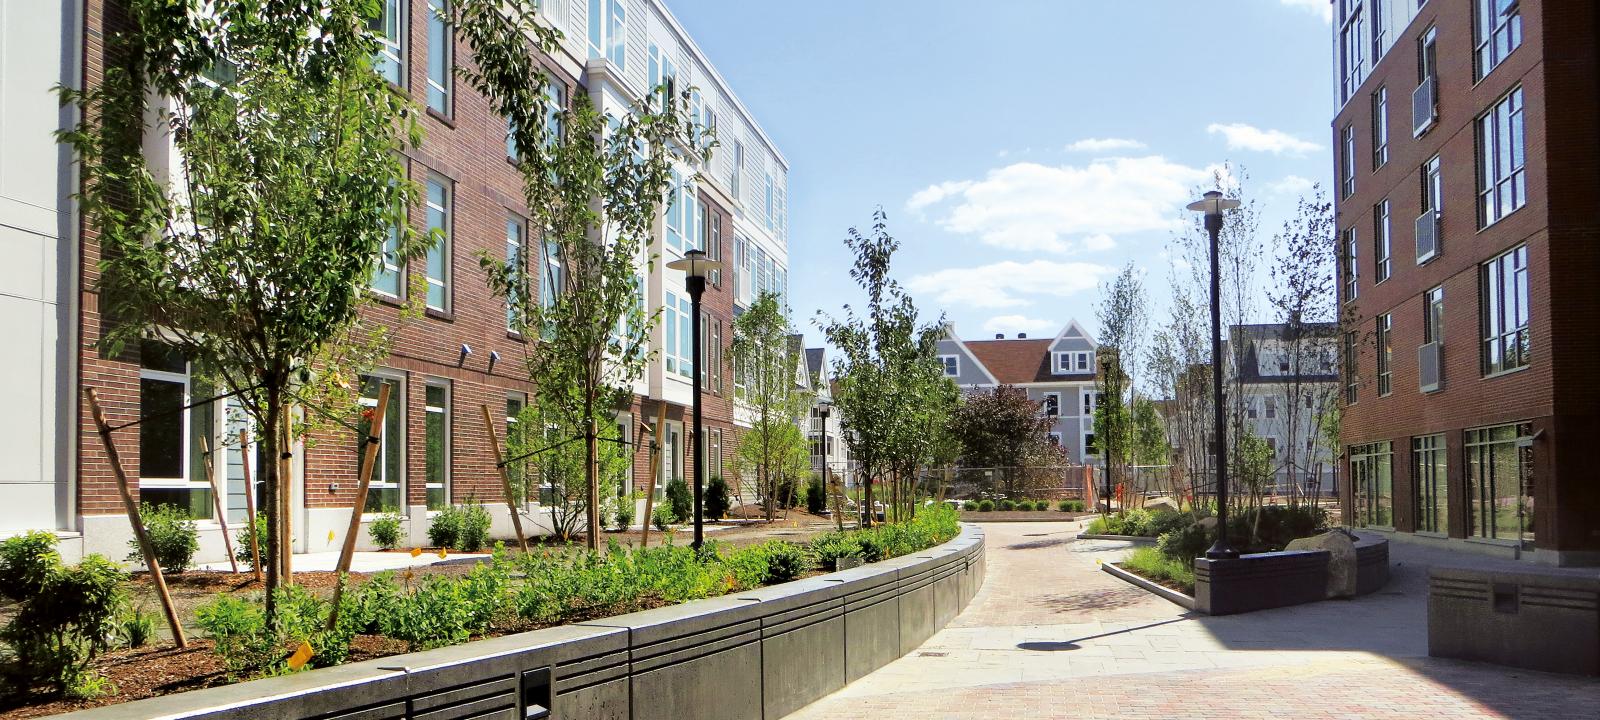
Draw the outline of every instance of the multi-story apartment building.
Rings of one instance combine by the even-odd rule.
[[[385,47],[379,70],[422,110],[427,140],[405,158],[425,202],[410,212],[416,229],[442,231],[444,242],[408,267],[384,264],[374,273],[370,319],[394,326],[392,352],[364,381],[370,398],[386,383],[394,392],[365,514],[402,513],[410,542],[423,542],[433,512],[473,497],[489,506],[499,535],[511,530],[480,409],[486,405],[509,426],[533,389],[520,362],[531,339],[508,331],[505,303],[491,294],[476,256],[518,253],[532,265],[544,293],[560,286],[561,260],[537,242],[510,154],[505,122],[452,71],[472,53],[432,12],[437,0],[383,0]],[[0,534],[42,528],[76,540],[62,547],[69,557],[92,551],[120,557],[131,532],[109,465],[82,399],[83,387],[97,387],[114,424],[207,397],[187,362],[153,345],[110,358],[94,347],[103,323],[97,287],[97,240],[68,203],[75,183],[71,162],[49,133],[69,123],[48,92],[56,82],[72,86],[97,83],[108,63],[103,39],[128,22],[115,0],[63,0],[46,7],[6,0],[0,3],[0,44],[31,50],[0,59],[0,132],[6,158],[0,173],[0,238],[30,264],[0,278],[0,307],[9,307],[29,356],[15,361],[7,395],[21,400],[15,428],[4,434],[12,464],[0,481],[9,487]],[[721,475],[739,436],[729,348],[736,309],[762,291],[787,291],[787,161],[661,0],[555,0],[541,4],[542,19],[565,35],[559,49],[543,58],[552,109],[584,92],[602,112],[620,116],[643,104],[655,87],[693,88],[693,111],[721,144],[707,164],[680,163],[648,255],[638,265],[646,312],[662,317],[651,337],[654,360],[615,421],[637,448],[625,493],[689,475],[694,451],[687,432],[693,371],[690,305],[683,274],[664,265],[698,247],[729,266],[710,279],[703,301],[706,475]],[[181,506],[200,522],[202,561],[222,557],[222,541],[199,448],[202,439],[218,450],[211,473],[224,494],[224,513],[235,526],[245,520],[246,487],[245,463],[257,464],[255,449],[228,445],[244,425],[225,401],[189,410],[115,435],[140,500]],[[291,483],[295,551],[337,549],[348,522],[358,469],[357,438],[332,431],[296,448]],[[426,292],[424,317],[401,321],[399,303],[414,287]],[[652,479],[646,431],[662,413],[660,471]],[[524,525],[549,527],[539,493],[529,493]],[[146,146],[158,156],[165,144],[155,137]]]
[[[1335,447],[1331,447],[1323,428],[1332,422],[1338,410],[1337,327],[1334,323],[1314,323],[1300,330],[1298,337],[1284,324],[1240,325],[1232,326],[1226,355],[1231,361],[1229,390],[1238,387],[1242,423],[1256,436],[1264,439],[1273,453],[1272,464],[1276,491],[1321,494],[1333,492]]]
[[[1041,412],[1052,419],[1051,435],[1066,451],[1071,463],[1094,464],[1100,453],[1095,442],[1093,416],[1098,396],[1095,386],[1097,367],[1095,352],[1098,344],[1074,319],[1052,338],[1029,339],[1024,333],[1011,340],[998,333],[992,340],[962,340],[951,325],[947,326],[944,338],[939,341],[938,353],[946,374],[965,390],[983,390],[1008,385],[1023,389],[1040,407]]]
[[[844,419],[838,406],[834,403],[833,382],[826,358],[826,348],[805,348],[806,372],[809,378],[809,387],[813,395],[813,403],[808,415],[806,429],[809,442],[812,471],[823,477],[825,482],[837,480],[846,487],[853,487],[856,480],[853,466],[850,461],[848,442],[844,428]]]
[[[1600,5],[1550,0],[1339,0],[1335,4],[1335,52],[1341,108],[1333,121],[1340,258],[1339,299],[1351,319],[1341,339],[1344,464],[1351,482],[1341,483],[1346,515],[1354,524],[1563,564],[1600,563],[1600,492],[1585,448],[1600,427],[1600,384],[1593,379],[1595,338],[1600,336],[1594,279],[1600,267],[1600,36]]]

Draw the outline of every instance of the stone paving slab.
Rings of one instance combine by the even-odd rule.
[[[987,524],[988,571],[985,583],[966,612],[912,653],[790,717],[800,720],[843,717],[908,718],[1234,718],[1545,718],[1600,717],[1600,681],[1426,658],[1426,570],[1431,563],[1461,559],[1435,550],[1392,546],[1392,581],[1381,592],[1359,598],[1220,617],[1193,614],[1098,570],[1095,560],[1118,560],[1132,548],[1127,542],[1076,540],[1077,522],[1022,525]]]

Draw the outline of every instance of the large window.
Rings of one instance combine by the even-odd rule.
[[[677,77],[676,63],[669,52],[664,51],[652,42],[648,50],[648,74],[651,91],[655,94],[662,110],[672,107],[677,95]]]
[[[427,183],[427,216],[430,244],[426,254],[426,307],[442,311],[449,311],[449,278],[452,247],[451,237],[452,189],[448,180],[438,176],[430,176]]]
[[[1383,282],[1389,278],[1392,270],[1391,257],[1392,251],[1390,205],[1389,200],[1385,199],[1374,206],[1374,244],[1375,250],[1374,257],[1375,271],[1374,280],[1375,284]]]
[[[1416,436],[1412,440],[1413,476],[1415,483],[1415,527],[1417,531],[1445,534],[1448,530],[1448,497],[1447,454],[1443,435]]]
[[[408,3],[404,0],[381,0],[381,10],[379,16],[370,20],[369,27],[379,42],[379,53],[375,61],[376,68],[381,75],[391,83],[403,86],[405,77],[404,71],[406,40],[405,8]]]
[[[1372,123],[1374,160],[1373,165],[1374,170],[1386,164],[1389,158],[1388,147],[1388,115],[1387,92],[1386,87],[1380,87],[1372,94]]]
[[[509,215],[506,224],[506,264],[514,280],[521,280],[526,269],[525,250],[525,222],[515,215]],[[519,299],[508,296],[506,308],[506,326],[509,331],[520,332],[523,324],[518,312]],[[513,288],[521,284],[513,281]]]
[[[544,129],[544,140],[547,147],[557,145],[564,134],[564,126],[563,119],[566,106],[566,89],[564,85],[553,78],[547,77],[544,86],[544,104],[545,108]]]
[[[399,380],[386,377],[362,376],[362,393],[360,402],[364,409],[360,424],[359,437],[363,439],[368,436],[380,389],[384,385],[389,386],[390,392],[376,464],[371,474],[369,490],[364,510],[368,513],[400,512],[403,506],[404,456],[405,447],[402,411],[405,401],[402,384]],[[358,458],[365,458],[364,448],[358,443]]]
[[[428,51],[427,104],[429,108],[446,115],[452,113],[453,61],[453,34],[447,21],[449,8],[448,0],[428,0]]]
[[[1340,170],[1341,196],[1348,199],[1355,191],[1356,173],[1356,153],[1355,130],[1353,124],[1344,127],[1341,131]]]
[[[1479,162],[1479,226],[1488,226],[1522,207],[1526,202],[1523,89],[1519,86],[1498,102],[1492,110],[1479,118],[1477,126]]]
[[[608,58],[620,74],[625,68],[626,15],[623,0],[590,0],[588,15],[588,34],[589,58]]]
[[[1423,343],[1443,343],[1444,296],[1442,286],[1437,286],[1428,290],[1424,294],[1424,310]]]
[[[1364,31],[1364,23],[1361,0],[1344,0],[1340,5],[1340,55],[1341,99],[1348,102],[1364,79],[1365,63],[1364,51],[1367,41]]]
[[[1379,396],[1389,395],[1392,390],[1392,374],[1391,370],[1392,358],[1392,314],[1386,313],[1378,316],[1376,324],[1377,379],[1377,388]]]
[[[707,213],[706,245],[705,249],[709,260],[722,261],[722,236],[721,232],[722,218],[721,214],[713,210]],[[721,269],[714,269],[710,272],[709,281],[713,287],[721,287]]]
[[[1358,343],[1356,331],[1345,332],[1344,338],[1343,359],[1343,380],[1345,392],[1345,401],[1347,405],[1357,403],[1358,395]]]
[[[741,191],[743,168],[745,160],[744,145],[738,140],[734,140],[733,164],[730,187],[733,196],[736,201],[742,202]]]
[[[450,413],[450,390],[445,381],[429,381],[426,386],[425,397],[425,418],[426,504],[428,510],[441,510],[451,504],[447,484],[449,479],[450,461],[449,433]]]
[[[1523,367],[1528,364],[1530,353],[1527,260],[1527,246],[1520,246],[1482,265],[1480,297],[1483,319],[1483,373],[1488,375]]]
[[[566,280],[564,262],[560,244],[554,240],[545,240],[544,245],[544,260],[542,264],[543,270],[540,285],[540,297],[541,307],[548,309],[555,306],[564,289]]]
[[[688,220],[693,215],[689,205],[695,201],[686,195],[684,179],[675,168],[670,174],[670,185],[668,189],[665,224],[665,246],[680,253],[686,250]]]
[[[385,237],[371,283],[372,289],[387,296],[396,297],[400,296],[400,268],[398,264],[399,238],[400,231],[397,226],[390,224]]]
[[[1394,526],[1393,505],[1392,443],[1385,441],[1350,447],[1350,467],[1354,493],[1357,525],[1363,527],[1371,526],[1390,527]]]
[[[960,358],[956,355],[942,355],[938,357],[943,369],[944,376],[953,378],[959,376]]]
[[[1343,248],[1343,261],[1344,301],[1349,302],[1357,298],[1359,291],[1359,258],[1357,232],[1353,227],[1344,231]]]
[[[689,299],[668,291],[665,295],[662,320],[665,337],[665,348],[663,355],[667,372],[676,374],[684,378],[691,378],[693,370],[692,345],[692,305]]]
[[[1042,410],[1046,416],[1054,417],[1060,415],[1060,393],[1056,392],[1052,392],[1043,394]]]
[[[519,392],[511,392],[506,395],[504,414],[504,441],[501,453],[502,461],[527,451],[527,447],[521,417],[526,404],[526,394]],[[505,472],[514,492],[523,504],[528,504],[528,495],[526,462],[514,462],[505,465]]]
[[[1533,507],[1534,479],[1530,423],[1515,424],[1465,431],[1466,464],[1465,469],[1469,530],[1471,537],[1530,541],[1534,540]]]
[[[214,402],[184,410],[185,405],[214,395],[211,388],[194,377],[191,366],[182,355],[167,345],[152,341],[141,343],[139,451],[139,497],[142,503],[175,507],[193,519],[210,519],[213,515],[213,504],[209,482],[205,474],[204,446],[216,446]]]
[[[1516,0],[1476,0],[1476,74],[1481,78],[1489,73],[1520,45],[1522,38],[1522,20],[1520,14],[1520,2]]]

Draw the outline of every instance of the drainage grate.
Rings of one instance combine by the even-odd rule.
[[[947,657],[947,652],[926,651],[918,652],[918,656],[923,657]]]

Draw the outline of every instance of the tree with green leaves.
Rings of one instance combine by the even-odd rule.
[[[560,425],[580,429],[586,455],[584,504],[589,548],[599,550],[602,427],[611,424],[605,419],[628,404],[633,381],[641,377],[651,358],[647,340],[655,317],[646,315],[640,264],[653,264],[652,229],[672,185],[674,160],[696,166],[708,161],[713,145],[688,111],[691,88],[683,87],[674,96],[659,88],[621,118],[610,118],[592,105],[587,95],[577,94],[574,105],[551,114],[545,101],[549,81],[538,57],[556,52],[559,33],[539,21],[534,0],[458,0],[450,5],[451,20],[473,54],[457,71],[467,84],[488,100],[489,109],[508,120],[531,222],[546,253],[560,258],[561,274],[535,280],[527,270],[528,259],[479,256],[493,292],[508,299],[512,324],[531,340],[525,362],[529,377],[537,382],[535,403],[545,413],[567,412]]]
[[[1015,500],[1027,487],[1022,468],[1041,455],[1040,448],[1051,444],[1049,434],[1053,425],[1052,418],[1041,413],[1039,404],[1028,396],[1025,389],[1009,385],[1001,385],[992,390],[969,393],[956,409],[949,421],[950,432],[958,439],[963,451],[961,462],[965,467],[981,469],[986,491],[1000,490]]]
[[[285,424],[297,396],[342,397],[354,408],[355,368],[378,355],[385,331],[360,322],[379,257],[387,252],[401,261],[419,253],[426,243],[405,222],[417,192],[405,176],[400,152],[420,139],[413,110],[373,69],[379,46],[367,27],[377,8],[370,0],[273,0],[205,5],[154,0],[126,0],[130,26],[108,37],[110,64],[99,84],[82,91],[61,89],[62,100],[80,109],[82,122],[59,136],[77,153],[82,179],[79,202],[101,248],[97,289],[103,320],[100,346],[112,356],[137,345],[181,353],[221,389],[237,395],[256,424],[264,462],[268,616],[272,618],[290,547],[282,508],[290,486],[280,458],[291,450]],[[169,157],[146,156],[144,141],[171,149]]]
[[[1113,496],[1109,487],[1129,481],[1126,471],[1133,459],[1135,447],[1131,407],[1135,399],[1135,381],[1140,373],[1148,322],[1147,300],[1141,273],[1131,261],[1111,282],[1102,286],[1102,298],[1096,305],[1096,313],[1100,326],[1100,336],[1096,354],[1099,367],[1095,378],[1099,401],[1094,411],[1095,436],[1103,457],[1108,490],[1104,493],[1108,503]]]
[[[760,294],[752,305],[734,321],[731,355],[742,380],[742,403],[751,410],[751,427],[741,434],[736,455],[741,476],[747,481],[753,480],[767,520],[772,522],[785,488],[796,488],[809,470],[809,445],[799,426],[812,401],[813,393],[797,382],[801,360],[790,341],[793,329],[779,297],[769,292]]]

